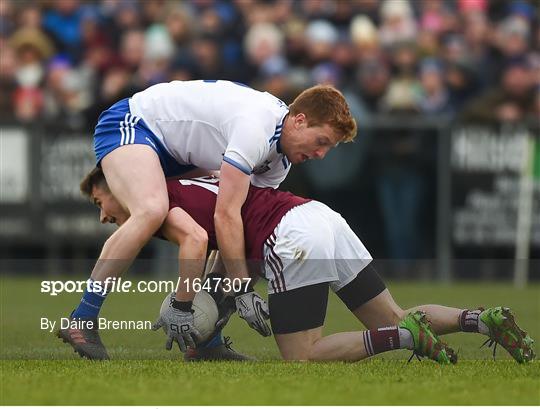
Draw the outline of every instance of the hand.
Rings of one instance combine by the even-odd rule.
[[[271,331],[266,321],[270,317],[268,307],[266,303],[255,291],[251,290],[251,291],[238,295],[235,298],[236,308],[240,317],[246,321],[250,327],[254,329],[262,335],[266,337],[271,335]]]
[[[171,350],[173,342],[176,341],[181,351],[186,352],[188,346],[192,348],[196,348],[196,343],[200,335],[198,330],[194,325],[193,313],[190,311],[184,311],[176,308],[171,304],[166,311],[160,316],[156,323],[152,326],[152,330],[157,330],[163,326],[168,336],[165,347],[167,350]]]

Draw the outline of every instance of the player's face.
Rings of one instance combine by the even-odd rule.
[[[309,127],[304,114],[299,114],[290,119],[293,121],[288,133],[282,135],[281,145],[283,152],[292,164],[296,164],[301,163],[309,159],[323,159],[330,149],[336,146],[338,138],[329,125],[317,126]]]
[[[129,214],[120,204],[108,189],[98,186],[94,186],[93,188],[91,197],[95,205],[100,208],[100,223],[112,223],[120,226],[129,218]]]

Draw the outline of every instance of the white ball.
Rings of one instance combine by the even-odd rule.
[[[194,312],[194,324],[200,333],[199,342],[206,341],[215,329],[215,325],[218,319],[218,310],[217,305],[211,295],[202,289],[201,291],[197,293],[194,299],[192,308]],[[166,296],[162,303],[160,311],[161,316],[170,305],[175,296],[175,291]],[[166,328],[162,327],[165,332],[166,332]]]

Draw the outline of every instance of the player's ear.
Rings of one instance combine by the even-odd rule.
[[[307,124],[307,119],[305,114],[303,113],[298,113],[294,118],[295,129],[299,129],[303,126],[306,126]]]

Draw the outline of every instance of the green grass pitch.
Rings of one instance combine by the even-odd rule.
[[[40,294],[39,279],[1,278],[0,383],[0,404],[5,405],[195,405],[199,404],[210,405],[368,405],[391,404],[410,405],[419,404],[442,405],[540,405],[540,365],[538,361],[527,365],[516,364],[502,348],[498,349],[497,360],[493,361],[490,349],[478,349],[486,337],[474,334],[456,334],[445,336],[445,340],[460,353],[458,365],[452,367],[440,366],[428,360],[407,362],[409,352],[399,351],[380,355],[376,358],[357,363],[281,363],[273,338],[262,338],[237,317],[232,319],[223,333],[232,337],[235,349],[261,360],[251,363],[183,363],[179,351],[169,352],[164,350],[165,339],[162,332],[140,331],[102,331],[102,337],[113,359],[107,362],[91,362],[82,360],[50,333],[39,329],[39,320],[41,316],[56,319],[69,313],[80,299],[80,294],[64,294],[56,297]],[[411,283],[390,283],[389,287],[398,303],[403,307],[432,303],[464,307],[509,305],[516,314],[518,323],[538,341],[540,337],[540,286],[532,285],[524,290],[515,290],[508,284],[460,284],[449,286],[415,282]],[[164,294],[137,294],[111,294],[102,311],[102,315],[110,319],[155,319]],[[361,329],[360,325],[332,293],[325,326],[325,333]]]

